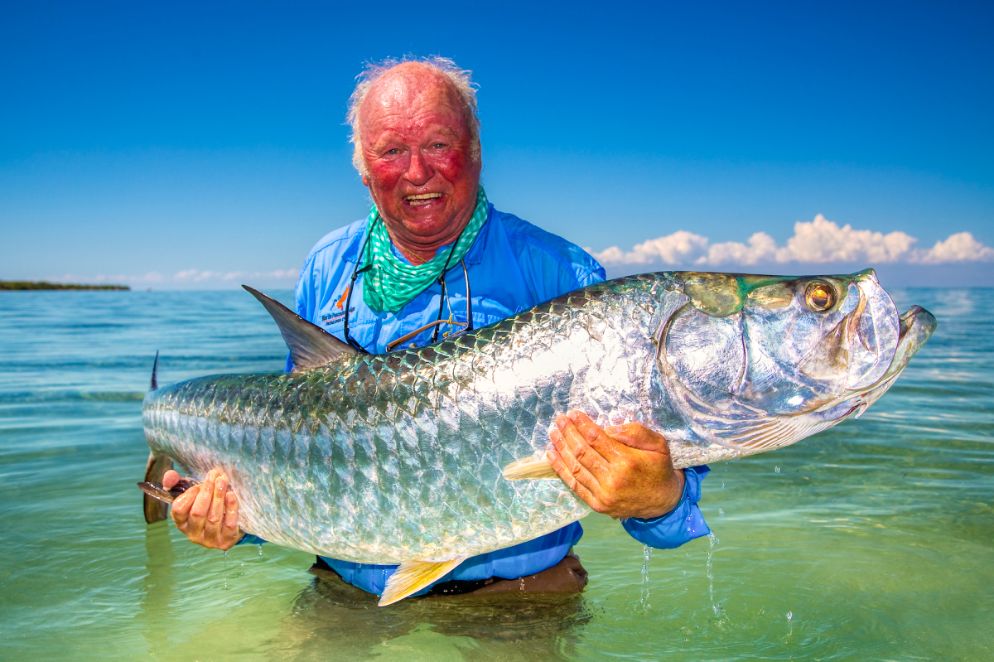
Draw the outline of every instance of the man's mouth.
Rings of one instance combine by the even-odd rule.
[[[405,196],[405,202],[409,205],[416,207],[425,206],[431,204],[436,200],[442,198],[442,194],[435,192],[433,193],[427,193]]]

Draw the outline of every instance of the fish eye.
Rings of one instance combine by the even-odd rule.
[[[823,312],[833,307],[836,301],[836,296],[834,290],[826,283],[820,281],[816,281],[809,284],[805,291],[805,302],[808,308],[814,312]]]

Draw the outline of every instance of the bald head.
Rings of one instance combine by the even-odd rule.
[[[447,106],[459,109],[467,134],[471,137],[471,157],[478,162],[480,158],[479,129],[475,91],[468,71],[459,69],[454,62],[446,58],[437,57],[424,60],[396,61],[392,60],[369,66],[360,74],[357,85],[351,97],[347,119],[352,129],[353,163],[360,175],[366,177],[369,171],[363,155],[364,121],[372,108],[376,112],[393,107],[402,107],[429,96],[438,99]]]

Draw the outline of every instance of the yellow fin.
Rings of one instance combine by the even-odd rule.
[[[455,559],[438,562],[413,560],[403,562],[386,583],[385,589],[379,601],[377,606],[386,606],[405,598],[434,582],[449,572],[461,563],[467,557],[460,557]]]
[[[543,452],[515,460],[503,468],[502,472],[505,479],[510,480],[533,479],[558,479],[559,477],[554,470],[548,460],[544,452]]]

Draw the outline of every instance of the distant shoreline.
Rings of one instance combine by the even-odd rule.
[[[131,288],[126,285],[116,285],[112,284],[104,285],[79,284],[69,283],[55,283],[44,281],[4,281],[0,280],[0,291],[41,290],[102,290],[127,291]]]

